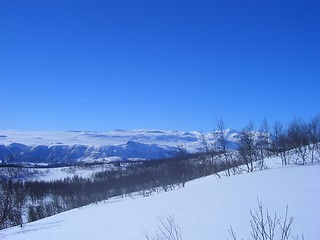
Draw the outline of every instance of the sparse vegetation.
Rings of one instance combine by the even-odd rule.
[[[295,218],[288,216],[288,205],[286,208],[284,216],[278,216],[277,212],[271,214],[268,210],[263,208],[262,202],[258,200],[258,210],[254,212],[250,211],[251,218],[250,223],[251,229],[250,234],[251,236],[250,240],[290,240],[288,239],[296,240],[300,240],[298,239],[304,240],[304,236],[299,237],[299,235],[294,235],[291,233],[292,229],[292,225]],[[233,240],[237,240],[239,239],[231,226],[229,232]]]
[[[292,229],[294,218],[288,216],[288,206],[286,206],[285,212],[283,216],[278,216],[277,211],[272,214],[267,210],[263,208],[262,202],[258,200],[258,210],[254,212],[250,210],[251,217],[250,222],[251,229],[250,234],[251,238],[248,240],[304,240],[304,236],[295,235],[292,233]],[[181,230],[174,217],[175,216],[169,216],[167,217],[161,216],[157,218],[159,224],[155,234],[145,233],[145,240],[183,240]],[[239,240],[235,232],[232,227],[228,230],[232,239],[233,240]]]
[[[174,216],[167,216],[169,217],[159,216],[161,217],[157,217],[159,224],[158,228],[154,236],[148,233],[145,233],[145,238],[148,240],[182,240],[182,236],[180,227],[179,226],[176,222]]]
[[[152,192],[161,190],[168,191],[178,187],[183,187],[187,181],[208,175],[215,174],[220,177],[219,173],[224,172],[226,176],[244,171],[251,172],[257,169],[260,170],[266,167],[264,161],[265,157],[276,155],[281,157],[283,165],[293,164],[312,164],[319,160],[320,154],[320,117],[316,116],[309,122],[295,119],[287,125],[278,122],[274,124],[273,130],[269,132],[269,127],[265,120],[259,132],[255,130],[251,123],[241,131],[240,136],[239,147],[236,151],[229,148],[225,135],[223,121],[218,122],[217,127],[218,142],[213,146],[203,135],[204,150],[195,154],[179,154],[176,158],[122,164],[118,164],[117,168],[94,173],[90,178],[77,177],[69,178],[47,182],[43,181],[13,181],[2,177],[0,188],[0,229],[23,224],[23,220],[32,221],[64,211],[100,201],[116,196],[122,196],[137,192],[144,196],[149,196]],[[13,168],[13,173],[18,176],[20,171],[27,171],[22,168]],[[245,169],[241,169],[241,165],[245,165]]]

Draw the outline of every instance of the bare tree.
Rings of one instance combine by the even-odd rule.
[[[291,239],[298,240],[300,236],[294,236],[291,234],[292,226],[294,218],[292,217],[288,217],[288,205],[286,208],[284,217],[279,217],[275,211],[274,215],[269,213],[268,209],[264,210],[262,203],[258,198],[258,210],[254,212],[250,211],[251,218],[250,222],[251,230],[251,240],[287,240]],[[229,232],[233,240],[237,240],[238,239],[235,233],[231,226]],[[303,234],[301,239],[304,239]]]
[[[266,167],[265,164],[265,158],[269,156],[270,142],[269,125],[266,118],[262,121],[259,132],[257,132],[257,143],[256,143],[259,156],[258,166],[260,170],[264,169]]]
[[[15,184],[11,181],[7,181],[9,182],[1,182],[0,187],[0,229],[18,225],[22,226],[22,210],[24,203],[24,195],[22,191],[21,192],[20,184]]]
[[[289,125],[288,130],[288,136],[290,143],[290,148],[294,150],[298,157],[300,157],[302,161],[302,164],[305,165],[307,161],[307,156],[309,143],[308,132],[308,125],[300,119],[298,119],[294,118]]]
[[[212,174],[216,174],[219,178],[221,177],[217,171],[216,166],[216,157],[218,154],[218,153],[215,149],[213,144],[208,140],[207,136],[203,133],[201,133],[201,136],[204,148],[205,159],[203,160],[208,161],[209,161],[209,166],[211,175]]]
[[[220,157],[222,157],[222,159],[226,167],[226,175],[229,176],[231,175],[231,168],[234,167],[232,163],[232,156],[229,150],[229,143],[227,139],[225,125],[223,120],[222,119],[217,122],[217,132],[216,130],[217,135],[216,150],[219,154]]]
[[[309,150],[311,154],[311,161],[312,165],[314,163],[315,155],[316,150],[319,150],[320,136],[320,115],[318,115],[311,119],[311,120],[308,125],[308,132],[310,144],[309,145]]]
[[[247,172],[252,172],[254,169],[254,163],[257,159],[258,154],[257,151],[255,137],[253,129],[253,124],[251,121],[248,126],[243,129],[240,134],[240,139],[238,151],[241,158],[247,167]]]
[[[289,150],[289,142],[288,138],[287,129],[281,122],[278,121],[274,123],[273,127],[272,142],[272,146],[273,152],[280,156],[281,157],[282,165],[286,165],[289,164],[288,152]]]
[[[177,223],[176,222],[174,216],[167,216],[169,217],[159,216],[161,217],[157,217],[157,219],[159,223],[158,229],[156,233],[157,234],[153,236],[148,233],[145,233],[145,238],[148,240],[182,240],[181,230]]]
[[[7,189],[5,183],[2,183],[0,189],[0,229],[6,228],[8,226],[7,222],[11,213],[12,205],[11,199]]]

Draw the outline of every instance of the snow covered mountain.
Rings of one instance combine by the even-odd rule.
[[[5,163],[44,163],[48,164],[102,161],[109,161],[117,158],[123,160],[152,159],[166,158],[174,156],[182,149],[188,152],[195,152],[203,148],[203,137],[201,133],[197,132],[166,131],[154,130],[134,130],[130,131],[122,130],[116,130],[104,133],[98,132],[83,132],[79,131],[57,132],[51,132],[47,131],[39,132],[25,132],[8,130],[6,131],[0,131],[0,162]],[[232,148],[237,147],[238,133],[236,130],[225,130],[226,136]],[[209,143],[214,144],[217,137],[215,133],[208,133],[204,135]]]

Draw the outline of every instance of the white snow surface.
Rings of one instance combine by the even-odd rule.
[[[42,239],[51,240],[55,239],[82,240],[90,239],[95,240],[110,239],[114,240],[145,239],[144,234],[147,230],[150,234],[154,234],[159,224],[155,217],[174,215],[176,220],[182,231],[183,240],[193,240],[232,239],[227,230],[232,226],[239,239],[248,239],[250,235],[250,210],[257,211],[257,197],[271,213],[276,211],[279,216],[284,216],[286,206],[289,205],[289,216],[295,217],[291,233],[298,234],[303,233],[306,240],[318,240],[320,235],[319,225],[320,221],[320,165],[279,167],[272,158],[274,168],[255,172],[220,178],[210,176],[187,183],[185,187],[172,191],[152,195],[148,197],[137,196],[121,198],[114,198],[102,203],[91,205],[59,214],[51,217],[27,224],[22,228],[16,227],[0,231],[0,238],[14,240],[29,240]]]

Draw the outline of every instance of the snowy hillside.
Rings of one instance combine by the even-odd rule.
[[[0,131],[0,162],[11,163],[72,163],[84,161],[102,161],[106,162],[115,157],[123,159],[155,159],[171,157],[177,154],[180,148],[190,152],[195,152],[203,147],[203,140],[202,135],[198,132],[158,131],[160,130],[135,130],[131,131],[119,130],[104,133],[94,132],[80,132],[76,131],[64,132],[21,132],[20,131]],[[226,135],[231,147],[235,147],[237,143],[237,132],[232,130],[226,130]],[[205,135],[209,142],[213,142],[217,139],[213,132]]]
[[[289,205],[289,215],[294,217],[292,233],[297,234],[303,233],[306,240],[318,240],[320,233],[319,223],[320,219],[320,210],[319,206],[320,198],[320,165],[279,167],[279,159],[272,159],[277,161],[271,164],[269,159],[268,167],[273,165],[272,169],[218,179],[214,176],[207,177],[190,182],[183,188],[146,197],[136,196],[111,199],[106,202],[92,205],[62,213],[39,221],[28,224],[22,228],[17,227],[0,231],[0,238],[14,240],[55,239],[82,240],[93,239],[97,240],[101,239],[124,240],[130,239],[143,240],[145,232],[154,233],[159,224],[156,219],[157,216],[165,216],[174,215],[182,231],[183,240],[194,240],[231,239],[228,230],[231,225],[239,238],[248,239],[250,228],[249,220],[250,216],[249,210],[257,211],[257,196],[271,213],[275,211],[282,217],[285,213],[285,206]]]

